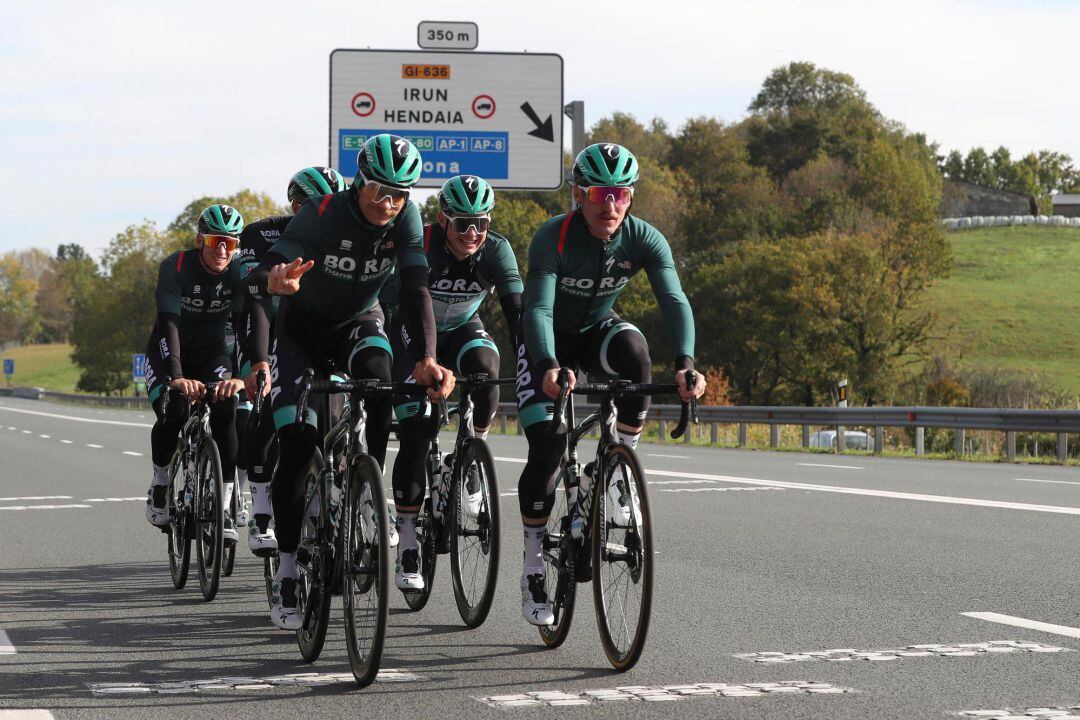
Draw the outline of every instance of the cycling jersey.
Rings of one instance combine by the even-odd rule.
[[[688,367],[694,351],[695,335],[692,312],[677,275],[668,242],[657,229],[629,214],[613,238],[606,242],[592,236],[579,212],[553,217],[538,230],[530,246],[528,271],[523,302],[523,330],[530,354],[541,372],[557,366],[555,332],[584,333],[607,317],[620,293],[638,271],[645,269],[658,301],[675,349],[677,367]]]
[[[251,223],[245,226],[240,236],[239,249],[242,264],[259,263],[273,245],[278,242],[294,216],[289,214],[281,216],[271,216]]]
[[[499,234],[489,231],[486,240],[474,254],[462,260],[457,260],[448,249],[445,229],[438,225],[427,225],[424,230],[424,245],[429,267],[428,280],[437,331],[441,333],[450,331],[465,324],[476,314],[483,300],[493,288],[501,300],[509,295],[522,292],[523,288],[514,253],[509,241]],[[507,318],[512,329],[516,324],[516,316]]]

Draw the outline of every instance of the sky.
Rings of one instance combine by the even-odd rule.
[[[705,115],[738,122],[770,70],[795,60],[852,74],[880,112],[948,149],[1007,146],[1015,156],[1044,147],[1068,153],[1080,163],[1080,92],[1076,91],[1075,47],[1080,31],[1080,3],[1069,0],[909,0],[905,2],[770,0],[662,3],[625,0],[613,3],[501,0],[475,0],[455,6],[421,0],[399,3],[250,0],[164,2],[116,0],[101,3],[37,0],[6,4],[0,34],[0,174],[6,207],[0,253],[36,246],[53,252],[59,243],[78,242],[97,256],[116,233],[147,218],[165,226],[196,196],[230,194],[244,187],[266,192],[283,204],[288,178],[301,167],[327,162],[329,55],[336,48],[416,49],[417,25],[422,20],[474,21],[479,25],[479,51],[559,53],[564,61],[564,99],[584,101],[588,123],[621,110],[644,120],[659,117],[676,129],[688,118]]]

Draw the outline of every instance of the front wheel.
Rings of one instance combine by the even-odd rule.
[[[170,506],[170,522],[168,528],[168,551],[171,576],[175,589],[181,589],[185,586],[190,566],[191,536],[190,530],[191,514],[183,499],[185,471],[182,454],[178,453],[169,469],[170,482],[168,492],[168,502]]]
[[[455,597],[460,616],[467,627],[474,628],[483,623],[491,607],[498,575],[500,525],[499,494],[493,459],[489,447],[483,439],[473,438],[466,442],[460,454],[459,463],[451,494],[450,517],[445,519],[451,524],[451,568]]]
[[[419,611],[425,607],[431,595],[434,582],[438,556],[437,549],[437,542],[442,523],[434,519],[432,512],[432,499],[430,494],[425,500],[416,522],[416,531],[418,544],[420,548],[420,569],[425,587],[421,590],[407,590],[402,592],[407,605],[412,611]]]
[[[239,542],[230,542],[224,550],[224,555],[222,573],[223,577],[230,577],[233,573],[236,555],[236,548]],[[234,483],[234,491],[229,510],[230,516],[235,526],[236,519],[239,515],[242,499],[238,498],[239,492],[236,488],[239,487],[238,483]]]
[[[305,498],[312,498],[303,511],[300,542],[297,554],[297,565],[299,573],[298,596],[303,623],[296,631],[298,646],[304,659],[309,662],[317,660],[324,646],[329,622],[333,566],[332,550],[333,546],[328,537],[331,526],[322,511],[325,504],[321,498],[324,488],[322,475],[325,465],[321,451],[317,447],[305,484]]]
[[[554,504],[548,522],[542,550],[545,567],[545,589],[554,614],[554,624],[537,628],[542,640],[549,647],[558,647],[564,642],[569,632],[574,612],[576,592],[576,583],[573,564],[577,545],[571,537],[569,511],[570,495],[568,475],[562,468],[556,479]]]
[[[347,646],[350,665],[358,686],[364,687],[374,682],[380,665],[388,616],[389,577],[391,572],[389,549],[389,515],[384,492],[381,467],[367,454],[355,457],[350,463],[344,487],[346,495],[346,515],[343,523],[344,541],[343,589]]]
[[[220,457],[216,443],[211,439],[204,439],[200,445],[197,466],[197,485],[195,505],[195,539],[200,586],[204,599],[210,601],[216,596],[219,586],[223,557],[223,484]]]
[[[597,624],[605,652],[612,666],[619,671],[628,670],[638,661],[644,646],[650,622],[654,559],[650,510],[644,472],[634,451],[621,443],[608,447],[603,477],[595,479],[592,526],[592,581]],[[613,485],[618,489],[618,502],[614,502],[615,490],[607,491]]]

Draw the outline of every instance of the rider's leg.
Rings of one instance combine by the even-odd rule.
[[[478,373],[485,373],[492,379],[499,377],[500,358],[497,348],[481,329],[482,336],[465,343],[457,354],[457,369],[462,376]],[[473,430],[477,437],[486,438],[489,428],[498,408],[499,386],[493,385],[476,389],[471,395],[473,406]]]

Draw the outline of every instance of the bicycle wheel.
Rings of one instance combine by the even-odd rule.
[[[492,455],[485,441],[477,437],[466,441],[461,451],[459,466],[451,491],[450,516],[444,519],[451,525],[451,571],[456,602],[462,621],[470,628],[478,627],[486,619],[492,603],[498,575],[500,523],[498,484]],[[470,509],[469,494],[479,493],[479,504]]]
[[[272,606],[273,595],[272,590],[273,581],[279,564],[279,560],[276,550],[272,555],[263,557],[264,562],[263,565],[265,591],[268,605]]]
[[[430,494],[425,500],[416,522],[417,541],[420,547],[421,572],[424,582],[424,589],[403,591],[403,595],[407,605],[412,611],[420,611],[427,603],[433,587],[437,562],[437,537],[441,523],[436,522],[432,514]]]
[[[170,485],[168,491],[168,501],[170,505],[170,520],[168,536],[168,551],[171,576],[175,589],[181,589],[185,586],[189,571],[191,544],[189,528],[190,524],[190,514],[183,502],[183,489],[184,467],[182,460],[182,455],[178,454],[169,468]]]
[[[239,542],[231,542],[225,547],[222,571],[223,577],[230,577],[233,572],[236,555],[236,547]],[[237,496],[238,492],[235,489],[239,485],[234,485],[234,494],[230,503],[230,517],[233,519],[234,525],[239,513],[239,502]]]
[[[547,531],[543,544],[543,555],[545,567],[545,588],[553,609],[554,621],[552,625],[538,627],[542,641],[549,647],[558,647],[566,640],[573,618],[576,594],[576,583],[572,565],[575,553],[575,545],[570,532],[569,504],[570,498],[565,469],[560,469],[555,486],[555,502],[548,520]]]
[[[388,614],[389,577],[391,572],[389,557],[389,522],[380,466],[374,459],[365,454],[353,458],[349,466],[345,486],[347,496],[344,526],[344,560],[343,587],[346,637],[350,665],[358,686],[364,687],[374,682],[380,665]]]
[[[650,621],[654,560],[650,512],[644,472],[634,451],[623,444],[613,444],[607,450],[604,477],[594,488],[592,531],[592,568],[593,592],[597,623],[605,653],[615,669],[625,672],[637,662],[643,649]],[[607,489],[609,484],[616,481],[616,471],[621,471],[626,483],[621,489],[630,514],[630,521],[624,525],[613,520],[617,509],[610,506]]]
[[[300,609],[303,616],[303,625],[296,630],[297,641],[303,658],[310,663],[317,660],[324,646],[328,627],[331,603],[331,582],[333,570],[332,544],[327,539],[330,525],[326,518],[321,515],[321,505],[318,517],[311,517],[305,507],[301,527],[301,535],[297,555],[297,565],[300,577],[298,586]],[[308,488],[313,481],[322,493],[322,474],[325,464],[320,449],[316,449],[305,484]]]
[[[200,586],[204,599],[210,601],[216,596],[219,586],[223,555],[223,488],[220,458],[216,443],[208,437],[200,443],[197,466],[197,482],[195,508],[195,538]]]

